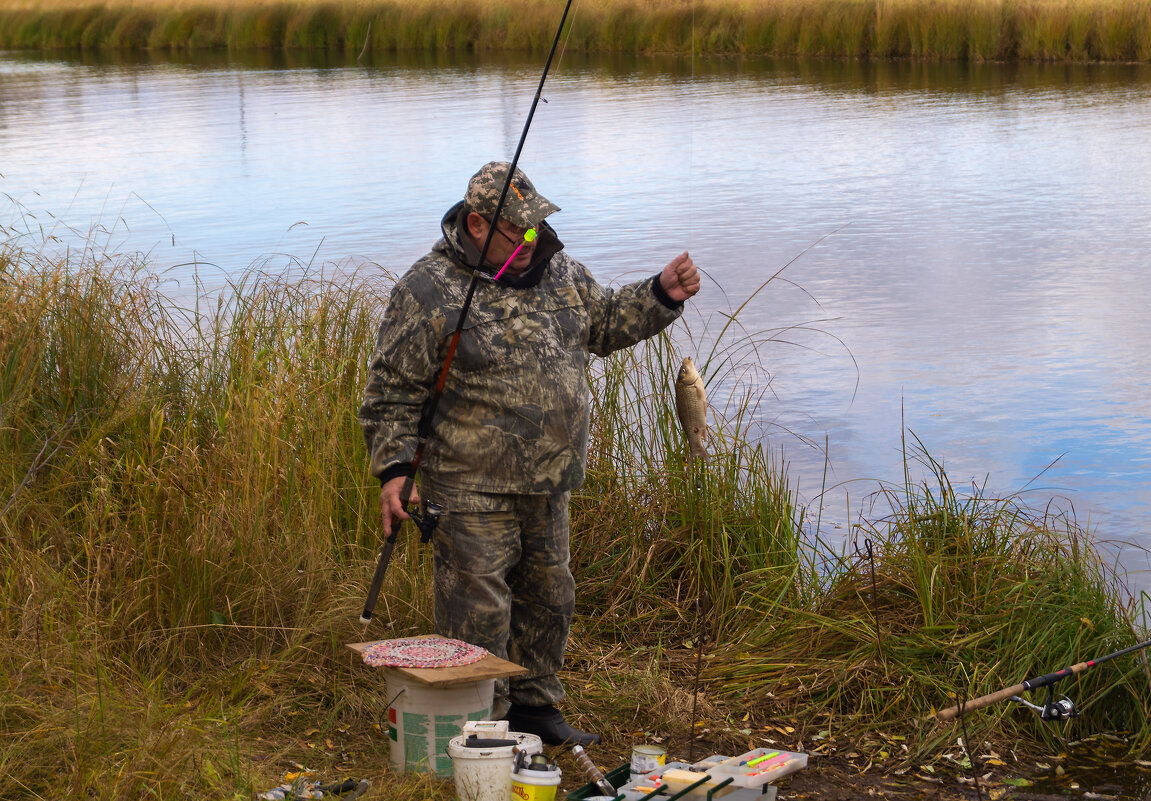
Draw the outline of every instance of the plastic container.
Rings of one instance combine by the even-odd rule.
[[[470,748],[465,745],[467,734],[454,737],[449,741],[448,753],[452,760],[455,786],[460,801],[510,801],[512,784],[511,771],[516,750],[531,754],[542,753],[543,745],[539,737],[532,734],[512,732],[500,732],[508,739],[516,739],[519,745],[487,748]]]
[[[636,745],[632,747],[631,764],[631,777],[636,778],[660,769],[667,763],[666,749],[657,745]]]
[[[768,748],[759,748],[721,762],[717,767],[708,771],[717,778],[733,777],[733,784],[745,787],[758,787],[790,774],[806,767],[808,760],[808,754]]]
[[[459,733],[469,720],[487,720],[491,715],[495,679],[488,679],[447,687],[433,687],[416,681],[393,669],[386,669],[387,697],[391,699],[388,711],[390,746],[390,765],[397,773],[414,772],[433,772],[446,779],[453,776],[452,758],[447,753],[450,740]]]
[[[507,720],[490,721],[486,720],[480,720],[478,721],[470,721],[463,726],[462,733],[466,739],[469,735],[474,735],[479,738],[508,738],[509,724]]]
[[[728,776],[696,772],[685,769],[671,769],[662,771],[661,777],[662,785],[667,788],[667,795],[706,796],[712,798],[721,798],[730,794],[739,789],[734,782],[724,783]]]
[[[724,755],[714,755],[702,761],[690,764],[685,762],[672,761],[656,771],[632,779],[619,787],[619,793],[624,796],[625,801],[641,801],[658,788],[661,794],[655,797],[667,801],[705,801],[710,793],[712,801],[774,801],[777,796],[777,787],[769,784],[757,784],[746,779],[737,784],[735,775],[731,772],[723,772],[718,769],[721,764],[733,758]],[[569,801],[585,801],[589,796],[598,794],[594,785],[590,784],[568,795]],[[610,773],[608,777],[630,770],[630,765],[624,765]],[[703,780],[699,787],[688,789],[699,780]]]
[[[554,801],[557,789],[561,781],[562,774],[560,768],[555,765],[548,765],[546,770],[541,770],[523,767],[515,772],[509,772],[511,783],[509,801]]]

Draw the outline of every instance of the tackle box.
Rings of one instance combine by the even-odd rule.
[[[716,755],[693,765],[694,770],[703,770],[715,777],[720,778],[731,776],[734,784],[744,787],[753,788],[769,783],[806,767],[808,760],[808,754],[784,751],[770,748],[758,748],[735,757],[726,758]]]
[[[769,783],[807,766],[808,755],[768,748],[758,748],[735,757],[713,755],[696,763],[672,762],[632,780],[629,765],[623,765],[609,772],[605,777],[617,790],[614,801],[698,801],[776,801],[777,788]],[[590,783],[568,794],[567,801],[581,801],[604,798],[594,784]]]

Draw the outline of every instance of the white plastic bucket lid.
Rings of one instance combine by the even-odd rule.
[[[485,748],[468,747],[464,744],[467,737],[462,735],[451,738],[448,747],[448,755],[454,759],[505,759],[510,761],[514,756],[515,749],[531,754],[542,753],[543,745],[540,737],[531,733],[508,732],[507,737],[498,739],[513,739],[517,741],[517,746],[508,745]]]

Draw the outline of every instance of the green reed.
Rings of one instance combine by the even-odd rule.
[[[565,48],[588,53],[684,53],[946,60],[1148,61],[1151,57],[1151,7],[1141,0],[825,0],[697,0],[650,5],[630,0],[597,0],[580,5],[565,36]],[[104,3],[58,0],[30,8],[26,2],[0,2],[0,46],[12,48],[181,49],[194,48],[271,48],[343,52],[350,63],[360,55],[399,50],[545,51],[552,39],[560,7],[540,0],[507,0],[495,5],[466,0],[421,0],[417,2],[208,2],[198,5]]]

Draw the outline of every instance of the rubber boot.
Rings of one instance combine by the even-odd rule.
[[[569,725],[560,711],[554,705],[536,706],[527,706],[512,704],[506,716],[510,731],[533,734],[540,737],[544,744],[553,746],[564,745],[580,745],[585,747],[599,743],[601,739],[600,735],[579,730]]]

